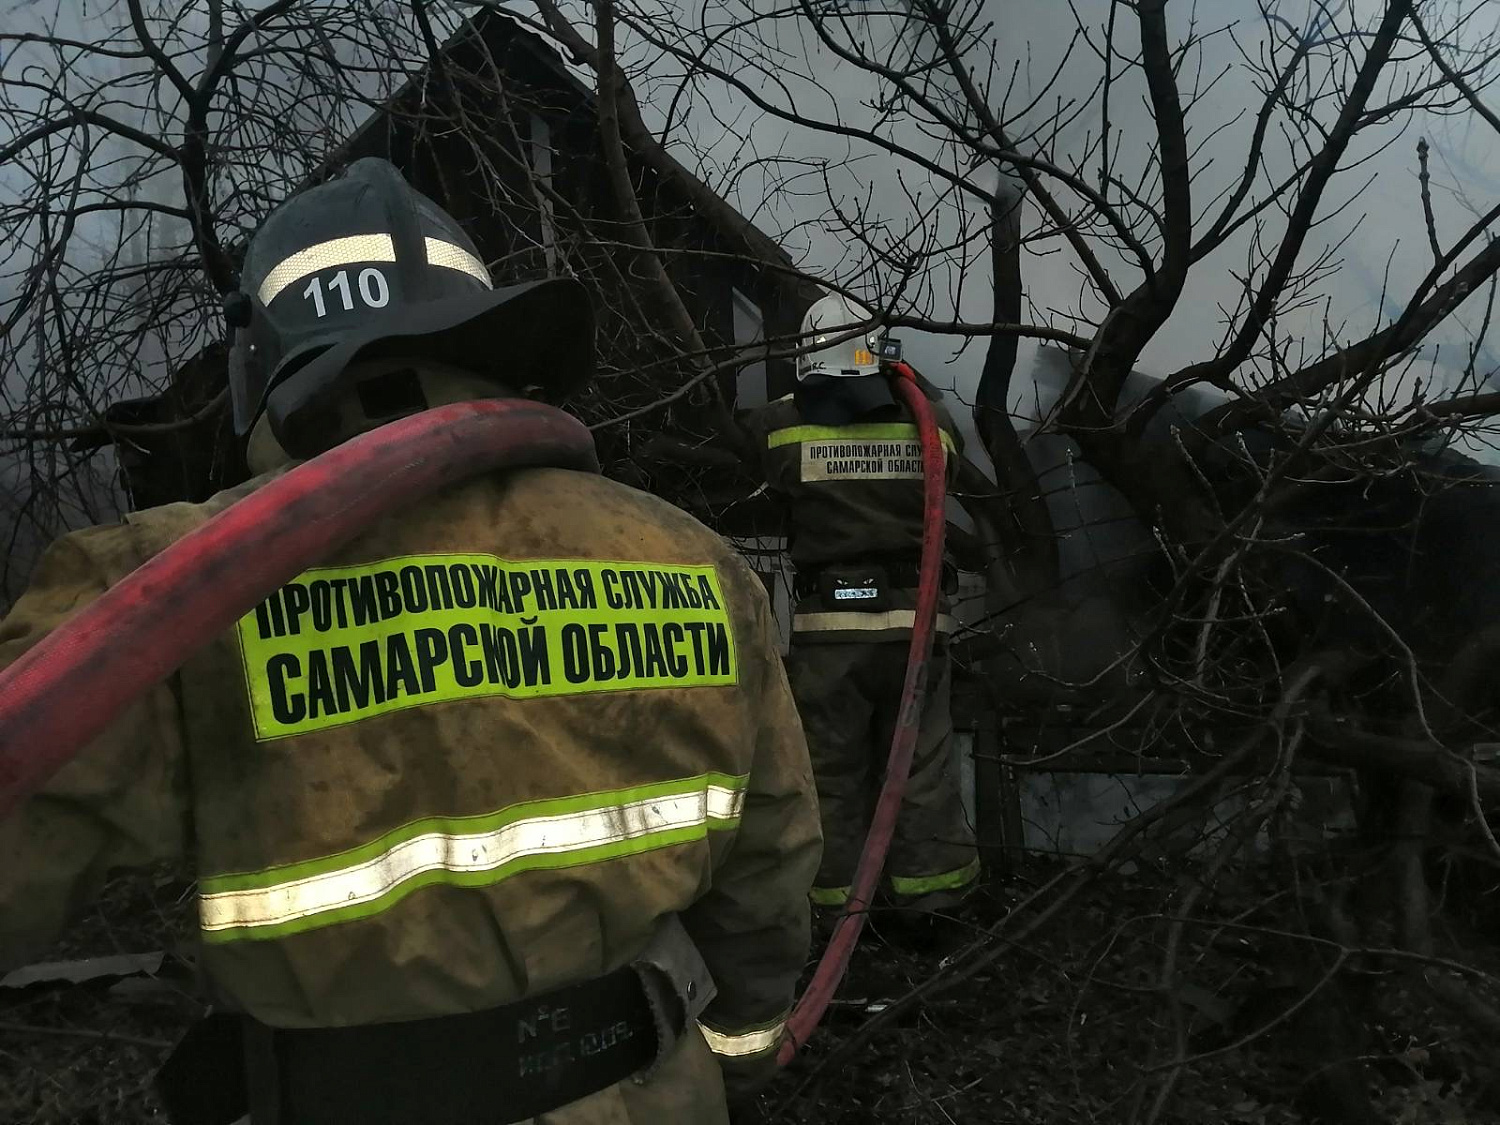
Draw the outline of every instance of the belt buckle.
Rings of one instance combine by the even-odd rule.
[[[876,566],[857,568],[826,569],[821,577],[819,594],[830,609],[840,611],[867,612],[882,612],[887,609],[889,584],[885,568]]]

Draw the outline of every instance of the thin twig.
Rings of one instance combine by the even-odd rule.
[[[78,1028],[64,1028],[30,1025],[7,1022],[0,1022],[0,1034],[55,1036],[113,1042],[156,1051],[170,1050],[173,1045],[170,1041]]]
[[[1437,234],[1430,188],[1430,179],[1428,159],[1429,147],[1428,140],[1424,137],[1418,139],[1417,150],[1419,165],[1419,182],[1421,199],[1429,242],[1433,254],[1434,262],[1441,262],[1443,255]]]

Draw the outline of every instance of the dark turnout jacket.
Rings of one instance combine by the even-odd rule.
[[[922,456],[917,427],[904,406],[892,406],[874,418],[841,425],[818,425],[807,422],[791,395],[755,411],[747,420],[761,450],[765,478],[772,489],[786,497],[790,514],[790,555],[800,575],[812,576],[833,568],[885,564],[894,572],[914,571],[922,540],[923,510]],[[914,582],[897,580],[884,595],[880,611],[836,606],[814,589],[800,596],[792,623],[795,643],[902,640],[910,635],[916,602]],[[962,442],[951,416],[940,401],[932,403],[952,479]],[[954,620],[944,612],[938,622],[939,637],[953,632]]]

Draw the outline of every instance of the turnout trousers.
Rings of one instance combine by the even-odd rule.
[[[786,666],[809,746],[817,786],[824,839],[823,860],[810,897],[816,906],[837,907],[846,902],[884,777],[885,766],[898,717],[908,652],[906,641],[800,643],[794,638]],[[896,901],[921,906],[924,899],[961,893],[976,879],[979,869],[973,834],[961,803],[956,764],[951,756],[950,661],[945,644],[934,648],[928,688],[908,782],[885,870],[887,888]]]

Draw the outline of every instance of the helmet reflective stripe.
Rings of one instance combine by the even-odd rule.
[[[396,262],[393,238],[388,234],[364,234],[328,240],[299,251],[284,259],[271,269],[259,287],[257,295],[263,305],[268,305],[286,288],[302,278],[325,269],[367,262]],[[487,288],[492,288],[491,279],[483,263],[465,249],[455,244],[428,236],[424,239],[428,264],[456,270],[472,276]]]
[[[493,288],[491,279],[485,266],[480,260],[463,248],[453,243],[430,237],[425,237],[426,256],[428,264],[447,268],[466,273],[478,280],[487,288]]]
[[[392,262],[396,261],[393,240],[389,234],[368,234],[338,238],[315,244],[285,258],[269,271],[259,287],[257,294],[262,305],[268,305],[286,288],[302,278],[323,269],[363,262]]]

